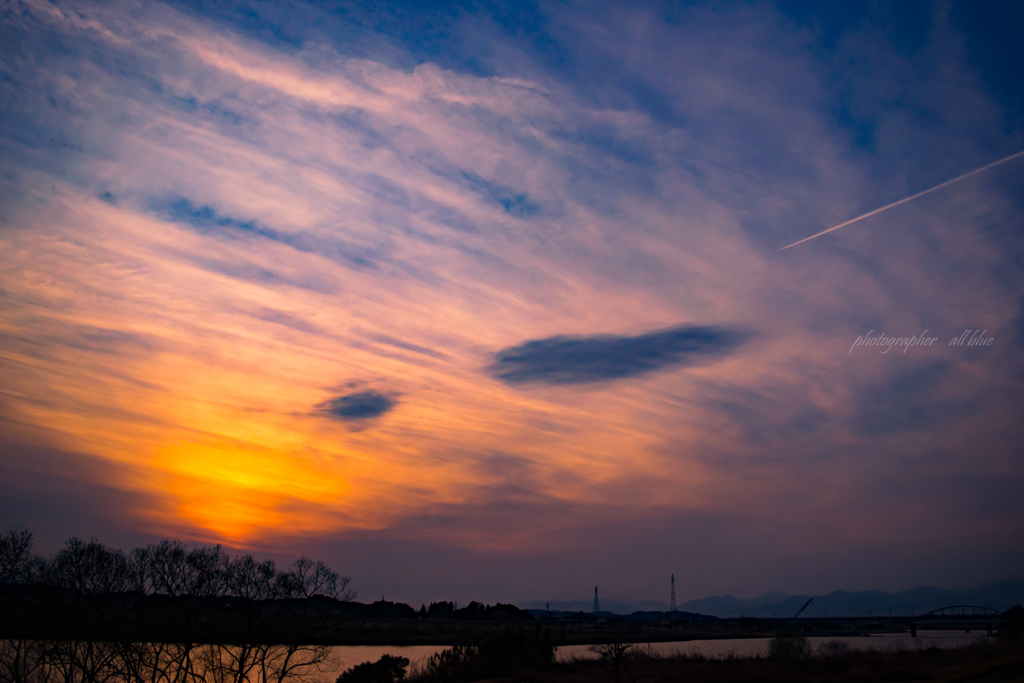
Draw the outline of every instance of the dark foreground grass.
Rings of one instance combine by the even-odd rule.
[[[797,651],[795,656],[744,658],[735,657],[707,658],[697,655],[664,655],[637,648],[629,649],[616,665],[612,658],[569,661],[507,671],[500,675],[462,675],[449,669],[439,676],[437,671],[413,670],[408,680],[412,683],[449,681],[459,683],[474,680],[507,681],[511,683],[615,683],[745,683],[749,682],[812,683],[831,681],[867,682],[928,681],[943,683],[966,681],[1005,670],[1006,676],[995,674],[992,683],[1006,683],[1023,679],[1009,673],[1024,665],[1024,647],[1021,642],[1002,642],[946,650],[936,648],[898,651],[868,650],[850,650],[841,644],[815,653]]]

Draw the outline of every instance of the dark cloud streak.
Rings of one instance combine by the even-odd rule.
[[[376,269],[375,261],[380,255],[369,254],[366,250],[304,234],[293,234],[268,227],[253,220],[241,220],[220,213],[211,206],[197,206],[185,197],[175,196],[168,199],[151,201],[151,208],[168,220],[189,226],[201,234],[230,238],[246,236],[263,238],[292,248],[302,253],[317,254],[337,263],[358,269]]]
[[[470,189],[486,198],[490,202],[501,207],[505,213],[517,218],[530,218],[539,214],[541,210],[540,206],[529,198],[526,193],[517,193],[513,189],[486,180],[471,172],[461,171],[460,175]]]
[[[391,398],[381,393],[371,390],[366,390],[339,397],[323,403],[320,407],[329,417],[347,422],[375,418],[393,409],[396,402]]]
[[[628,378],[672,366],[690,364],[699,360],[724,355],[736,349],[750,334],[722,327],[685,325],[631,336],[604,335],[582,336],[559,336],[530,341],[499,351],[489,370],[494,377],[508,384],[543,383],[554,385],[582,384]]]

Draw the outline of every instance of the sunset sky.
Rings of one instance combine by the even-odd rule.
[[[1024,574],[1024,156],[793,248],[787,244],[1024,150],[1024,10],[1017,2],[656,4],[652,3],[429,4],[13,0],[0,16],[0,528],[33,530],[39,552],[52,552],[73,533],[124,548],[169,537],[280,559],[310,554],[350,576],[362,600],[585,600],[597,584],[608,598],[668,600],[668,574],[675,573],[680,601],[707,595],[964,586]],[[858,336],[936,337],[931,346],[851,348]]]

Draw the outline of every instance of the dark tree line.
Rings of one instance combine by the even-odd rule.
[[[286,569],[279,569],[272,560],[258,561],[251,555],[231,556],[220,547],[191,547],[168,540],[123,552],[93,540],[71,539],[53,556],[45,558],[32,554],[32,535],[22,530],[0,534],[0,682],[25,683],[281,683],[317,671],[327,658],[327,646],[315,644],[335,620],[339,604],[355,600],[348,579],[321,562],[302,557]]]
[[[425,605],[421,607],[417,617],[425,619],[487,620],[504,621],[530,621],[535,618],[527,611],[510,604],[497,603],[493,606],[473,601],[461,609],[457,609],[455,603],[442,601],[430,603],[429,610]]]

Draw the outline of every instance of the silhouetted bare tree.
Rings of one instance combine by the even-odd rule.
[[[0,599],[0,610],[9,614],[19,613],[24,607],[27,600],[26,592],[20,588],[39,581],[46,564],[39,558],[32,555],[32,534],[26,530],[6,532],[0,536],[0,586],[3,590]],[[0,679],[14,683],[23,683],[34,679],[43,661],[40,643],[31,639],[14,638],[0,641]]]
[[[0,605],[8,617],[0,622],[8,632],[20,628],[8,615],[29,618],[35,604],[45,605],[61,624],[42,623],[48,639],[0,639],[0,681],[18,683],[285,683],[318,670],[327,658],[328,648],[315,643],[337,614],[337,602],[354,600],[349,578],[340,576],[323,563],[302,557],[286,571],[279,571],[272,560],[258,561],[251,555],[231,557],[220,547],[192,548],[170,539],[123,553],[95,541],[72,538],[48,561],[32,555],[32,534],[16,530],[0,535]],[[138,642],[137,632],[149,633],[151,642]]]
[[[634,647],[634,643],[620,642],[590,646],[591,651],[595,652],[602,660],[610,665],[612,670],[612,678],[615,683],[619,683],[621,679],[621,670],[624,664],[627,653]]]

